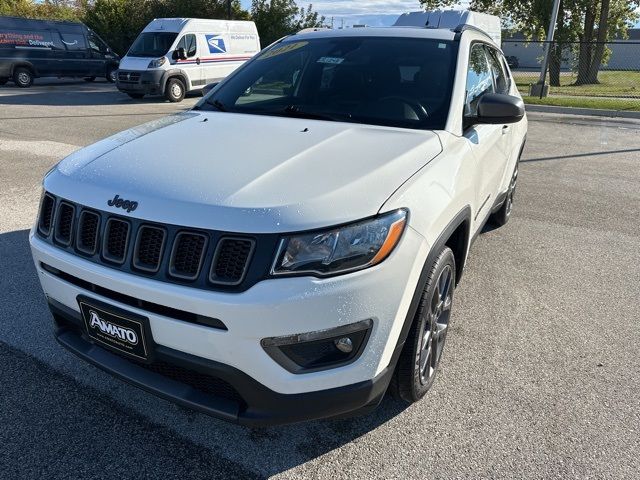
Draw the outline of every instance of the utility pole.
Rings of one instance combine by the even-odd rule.
[[[544,52],[544,56],[539,79],[537,84],[531,86],[530,96],[539,95],[540,99],[547,95],[545,95],[545,87],[546,75],[549,63],[549,56],[551,47],[554,37],[557,21],[558,14],[559,12],[560,0],[554,0],[549,27],[548,29]],[[547,88],[547,94],[548,92],[548,86]]]
[[[230,20],[231,20],[232,16],[232,0],[227,0],[227,19]]]

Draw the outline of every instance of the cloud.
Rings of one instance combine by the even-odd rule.
[[[421,8],[418,0],[379,0],[357,1],[337,0],[312,1],[314,9],[326,16],[349,16],[358,15],[365,16],[380,15],[399,14],[404,12],[420,10]],[[301,6],[304,2],[298,1]]]
[[[297,0],[297,5],[306,7],[308,4],[312,4],[314,9],[323,15],[328,16],[346,16],[361,15],[365,16],[380,15],[394,15],[410,11],[416,11],[421,9],[419,0],[360,0],[356,1],[342,0],[326,0],[322,1],[306,0]],[[251,0],[241,0],[243,7],[249,9],[251,6]]]
[[[305,7],[309,4],[312,4],[314,10],[325,16],[329,23],[334,16],[334,24],[339,27],[343,21],[346,26],[350,26],[354,24],[365,24],[371,26],[383,26],[392,25],[401,13],[422,10],[419,0],[364,0],[353,1],[345,0],[295,0],[299,7]],[[242,0],[243,8],[250,8],[251,4],[250,0]]]

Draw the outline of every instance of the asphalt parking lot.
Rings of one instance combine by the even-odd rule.
[[[118,131],[192,106],[196,98],[174,105],[157,99],[131,100],[108,83],[40,82],[28,90],[0,86],[0,469],[0,478],[421,478],[639,478],[640,467],[640,121],[586,117],[531,114],[528,140],[521,166],[514,216],[504,229],[486,229],[473,246],[465,276],[455,295],[454,317],[441,370],[432,391],[420,402],[408,408],[387,397],[377,411],[366,417],[255,430],[239,427],[175,406],[114,379],[63,350],[53,339],[51,320],[31,261],[27,236],[36,214],[42,175],[71,151]]]

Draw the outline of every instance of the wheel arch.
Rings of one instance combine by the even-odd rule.
[[[172,69],[166,71],[162,77],[161,82],[161,91],[164,92],[168,81],[173,78],[177,78],[181,80],[185,87],[185,93],[190,90],[190,84],[187,76],[182,70],[178,69]]]
[[[456,286],[459,282],[464,268],[469,247],[471,223],[471,208],[468,204],[451,220],[437,238],[430,249],[423,266],[395,348],[389,366],[394,369],[402,351],[412,325],[422,297],[422,293],[426,285],[432,264],[443,247],[447,246],[452,249],[456,262]]]
[[[29,69],[32,73],[34,77],[38,77],[38,72],[34,65],[31,62],[23,60],[22,60],[14,62],[11,66],[10,73],[11,76],[13,76],[16,69],[19,68],[25,68]]]

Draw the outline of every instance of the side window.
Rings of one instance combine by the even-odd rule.
[[[500,58],[502,55],[498,52],[492,48],[488,47],[487,50],[489,54],[488,56],[490,67],[492,71],[494,79],[496,93],[507,94],[509,90],[509,84],[507,79],[507,75],[504,69],[503,63]]]
[[[253,83],[236,102],[236,105],[259,105],[264,102],[275,101],[284,101],[289,98],[293,97],[299,85],[300,76],[308,57],[308,53],[292,53],[287,61],[283,62],[275,68],[268,71]],[[322,74],[324,82],[330,82],[333,77],[333,71],[334,65],[329,65],[327,71]]]
[[[65,33],[61,32],[60,34],[63,43],[68,51],[77,51],[86,50],[87,48],[84,35],[80,34],[70,33]]]
[[[470,52],[466,83],[465,116],[473,116],[477,115],[477,104],[480,97],[485,93],[494,93],[493,77],[487,59],[484,46],[478,43],[472,45]]]
[[[184,48],[187,58],[195,56],[197,52],[196,39],[195,34],[186,34],[181,38],[176,47],[176,51],[179,48]]]
[[[108,48],[104,42],[92,32],[88,32],[87,39],[89,44],[89,48],[94,51],[100,53],[107,53]]]

